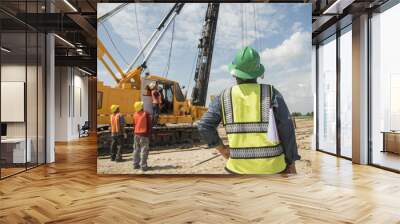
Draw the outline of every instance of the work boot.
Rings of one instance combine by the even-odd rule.
[[[115,161],[116,157],[115,159],[116,156],[115,155],[111,155],[111,161]]]
[[[123,161],[122,156],[120,153],[118,156],[117,154],[115,161],[118,162],[122,162]]]
[[[139,169],[141,167],[138,165],[133,165],[133,169]]]
[[[148,167],[146,166],[142,167],[141,166],[141,170],[144,172],[148,170]]]

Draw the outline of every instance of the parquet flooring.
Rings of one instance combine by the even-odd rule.
[[[1,168],[1,173],[2,177],[6,177],[17,173],[25,171],[25,167],[5,167]]]
[[[248,177],[228,176],[187,176],[183,177],[165,176],[97,176],[96,171],[96,141],[92,138],[87,138],[81,141],[57,146],[56,163],[40,167],[0,181],[0,223],[175,223],[375,223],[400,223],[400,175],[368,166],[352,165],[350,161],[313,151],[301,151],[303,158],[311,160],[313,173],[306,175]]]

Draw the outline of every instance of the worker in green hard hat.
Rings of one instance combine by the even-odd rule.
[[[272,85],[266,84],[258,84],[256,79],[263,77],[265,70],[264,66],[260,63],[260,56],[256,50],[247,46],[237,52],[233,62],[228,67],[231,74],[236,80],[237,84],[222,91],[220,95],[214,98],[211,102],[208,110],[203,116],[198,125],[199,131],[204,140],[208,143],[209,147],[215,147],[227,160],[225,168],[229,173],[242,174],[259,174],[296,173],[295,165],[295,161],[301,158],[298,154],[294,128],[289,111],[282,96]],[[228,146],[225,146],[218,134],[217,127],[222,122],[226,131],[228,139]]]

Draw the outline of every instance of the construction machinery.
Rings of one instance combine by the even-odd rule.
[[[147,62],[170,25],[183,8],[184,3],[176,3],[163,19],[140,50],[127,70],[123,71],[116,61],[108,51],[100,39],[97,40],[98,51],[97,55],[98,59],[104,66],[108,72],[116,82],[116,86],[107,86],[102,82],[98,80],[97,87],[97,115],[99,148],[107,148],[111,140],[109,129],[110,117],[111,113],[109,109],[112,104],[118,104],[122,113],[125,115],[127,136],[132,135],[133,124],[134,104],[137,101],[143,101],[145,110],[152,111],[151,102],[151,97],[148,93],[147,87],[149,83],[156,82],[162,90],[163,100],[163,104],[159,118],[158,125],[153,128],[153,133],[151,143],[153,145],[160,145],[180,143],[192,143],[199,142],[200,138],[194,122],[200,118],[207,109],[205,105],[207,94],[207,90],[218,15],[219,3],[209,3],[207,9],[201,37],[198,47],[198,54],[195,75],[195,84],[192,95],[192,101],[188,100],[182,92],[181,88],[178,82],[159,76],[147,74],[142,75],[147,66]],[[99,24],[117,13],[128,4],[122,4],[117,7],[98,19]],[[132,144],[133,138],[128,136],[127,144]],[[135,67],[138,61],[142,56],[143,60],[139,66]]]
[[[214,43],[217,25],[217,21],[219,10],[219,4],[214,4],[210,3],[207,9],[201,37],[198,48],[198,53],[196,66],[194,80],[195,78],[195,85],[192,91],[192,104],[198,106],[205,106],[206,101],[211,65],[214,46]]]

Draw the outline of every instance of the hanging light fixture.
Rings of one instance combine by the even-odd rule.
[[[0,47],[1,51],[8,53],[9,53],[12,51],[4,47],[1,47],[1,49]]]
[[[78,66],[78,70],[85,74],[86,74],[90,76],[94,75],[88,71],[85,70],[79,67]]]
[[[57,34],[54,34],[55,38],[56,37],[63,42],[68,45],[72,47],[73,48],[77,47],[76,46],[62,37]]]
[[[326,15],[329,14],[342,14],[344,9],[353,3],[356,0],[337,0],[327,8],[322,14]]]
[[[63,0],[65,4],[69,6],[74,12],[78,12],[78,10],[67,0]]]

